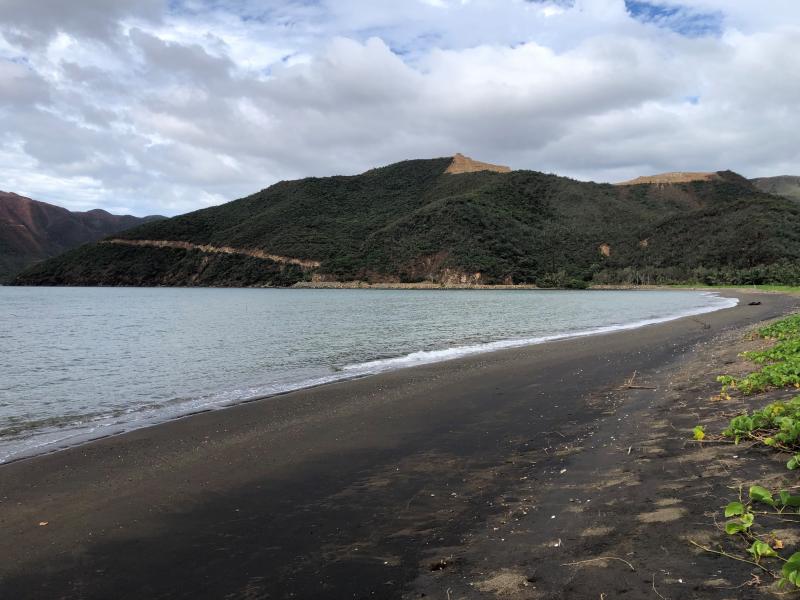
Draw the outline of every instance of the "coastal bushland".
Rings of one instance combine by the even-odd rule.
[[[204,261],[190,250],[139,247],[122,249],[108,243],[91,245],[36,266],[16,279],[19,284],[150,285],[288,285],[312,278],[330,281],[532,284],[542,287],[584,287],[597,284],[653,284],[698,283],[706,285],[800,284],[800,203],[760,191],[748,180],[727,171],[710,180],[671,184],[610,185],[585,182],[533,171],[445,173],[452,158],[406,161],[355,175],[283,181],[243,199],[133,228],[115,237],[131,240],[165,240],[260,251],[286,257],[318,261],[321,265],[312,269],[287,269],[239,253]]]
[[[775,533],[775,529],[790,524],[800,528],[800,486],[796,484],[796,478],[791,478],[777,489],[755,482],[750,485],[746,496],[741,488],[737,499],[730,502],[723,509],[725,533],[741,542],[732,550],[719,547],[713,548],[692,542],[704,550],[753,565],[776,580],[779,586],[800,590],[800,548],[787,548],[784,540]],[[742,353],[741,357],[752,363],[756,368],[742,375],[719,375],[718,380],[722,385],[719,400],[730,400],[733,394],[752,396],[769,392],[781,394],[785,391],[800,390],[800,313],[759,329],[752,337],[768,344],[765,348]],[[800,394],[776,399],[760,408],[746,411],[730,419],[728,426],[716,437],[720,441],[730,440],[737,446],[744,443],[782,454],[788,471],[800,469]],[[706,428],[699,426],[692,432],[697,442],[717,441],[707,436]]]

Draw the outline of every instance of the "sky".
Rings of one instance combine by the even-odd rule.
[[[0,188],[77,210],[103,208],[115,213],[176,215],[248,195],[281,180],[311,176],[348,175],[401,160],[462,154],[484,161],[596,181],[612,182],[665,171],[733,170],[750,177],[800,173],[800,1],[791,0],[271,0],[0,0]]]

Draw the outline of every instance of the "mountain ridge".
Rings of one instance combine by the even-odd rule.
[[[57,255],[82,244],[98,240],[106,236],[140,224],[162,218],[158,216],[138,217],[127,215],[115,215],[102,209],[93,209],[85,212],[73,211],[11,192],[0,191],[0,282],[10,279],[20,271],[34,263]]]
[[[618,185],[583,182],[533,171],[480,168],[489,164],[472,161],[475,169],[461,173],[448,172],[456,157],[404,161],[351,176],[320,177],[280,182],[245,198],[130,229],[106,242],[84,246],[31,268],[17,278],[19,284],[82,285],[283,286],[315,281],[417,282],[479,284],[526,284],[583,287],[590,284],[687,282],[727,283],[800,281],[800,206],[794,201],[758,190],[753,183],[730,171],[717,171],[713,177],[685,182]],[[292,260],[271,260],[268,255]]]

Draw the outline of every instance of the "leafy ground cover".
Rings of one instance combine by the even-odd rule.
[[[726,534],[740,538],[744,543],[749,559],[720,551],[719,553],[732,558],[755,565],[778,580],[778,587],[800,588],[800,552],[794,552],[786,558],[779,552],[784,549],[784,542],[769,529],[779,523],[800,523],[800,496],[791,494],[788,490],[781,490],[776,494],[761,485],[754,485],[749,488],[747,499],[743,498],[741,492],[739,500],[729,503],[724,510],[725,517],[729,519],[724,526]]]
[[[739,499],[728,504],[724,509],[724,532],[740,541],[738,553],[695,544],[705,550],[753,565],[776,579],[779,586],[800,593],[800,551],[789,552],[784,546],[784,541],[774,533],[775,528],[789,523],[800,525],[800,495],[794,493],[800,486],[790,484],[776,491],[753,483],[745,497],[740,489]],[[773,344],[764,349],[742,353],[741,357],[762,367],[741,377],[726,375],[717,378],[723,384],[720,399],[730,399],[732,394],[752,395],[774,390],[789,390],[800,387],[800,314],[796,314],[760,329],[753,336]],[[747,441],[755,447],[765,447],[786,455],[786,469],[793,470],[800,468],[800,395],[776,400],[759,409],[748,411],[732,418],[718,440],[732,442],[737,445]],[[696,441],[709,441],[704,427],[698,426],[692,431]]]
[[[778,341],[775,345],[765,350],[745,353],[745,358],[759,365],[763,365],[761,369],[752,372],[743,377],[736,377],[729,375],[720,375],[717,380],[724,385],[720,394],[724,397],[728,396],[731,390],[737,390],[747,395],[765,391],[771,388],[781,388],[789,386],[800,388],[800,315],[795,315],[757,331],[756,335],[764,339]]]

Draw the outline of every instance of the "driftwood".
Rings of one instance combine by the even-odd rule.
[[[638,371],[634,371],[631,377],[625,381],[625,383],[619,389],[632,389],[653,390],[657,389],[656,387],[639,385],[635,384],[635,379]]]
[[[615,556],[604,556],[602,557],[592,558],[578,561],[574,562],[564,563],[560,566],[577,566],[598,561],[603,561],[614,560],[619,561],[627,565],[632,571],[636,571],[634,567],[629,561]]]

